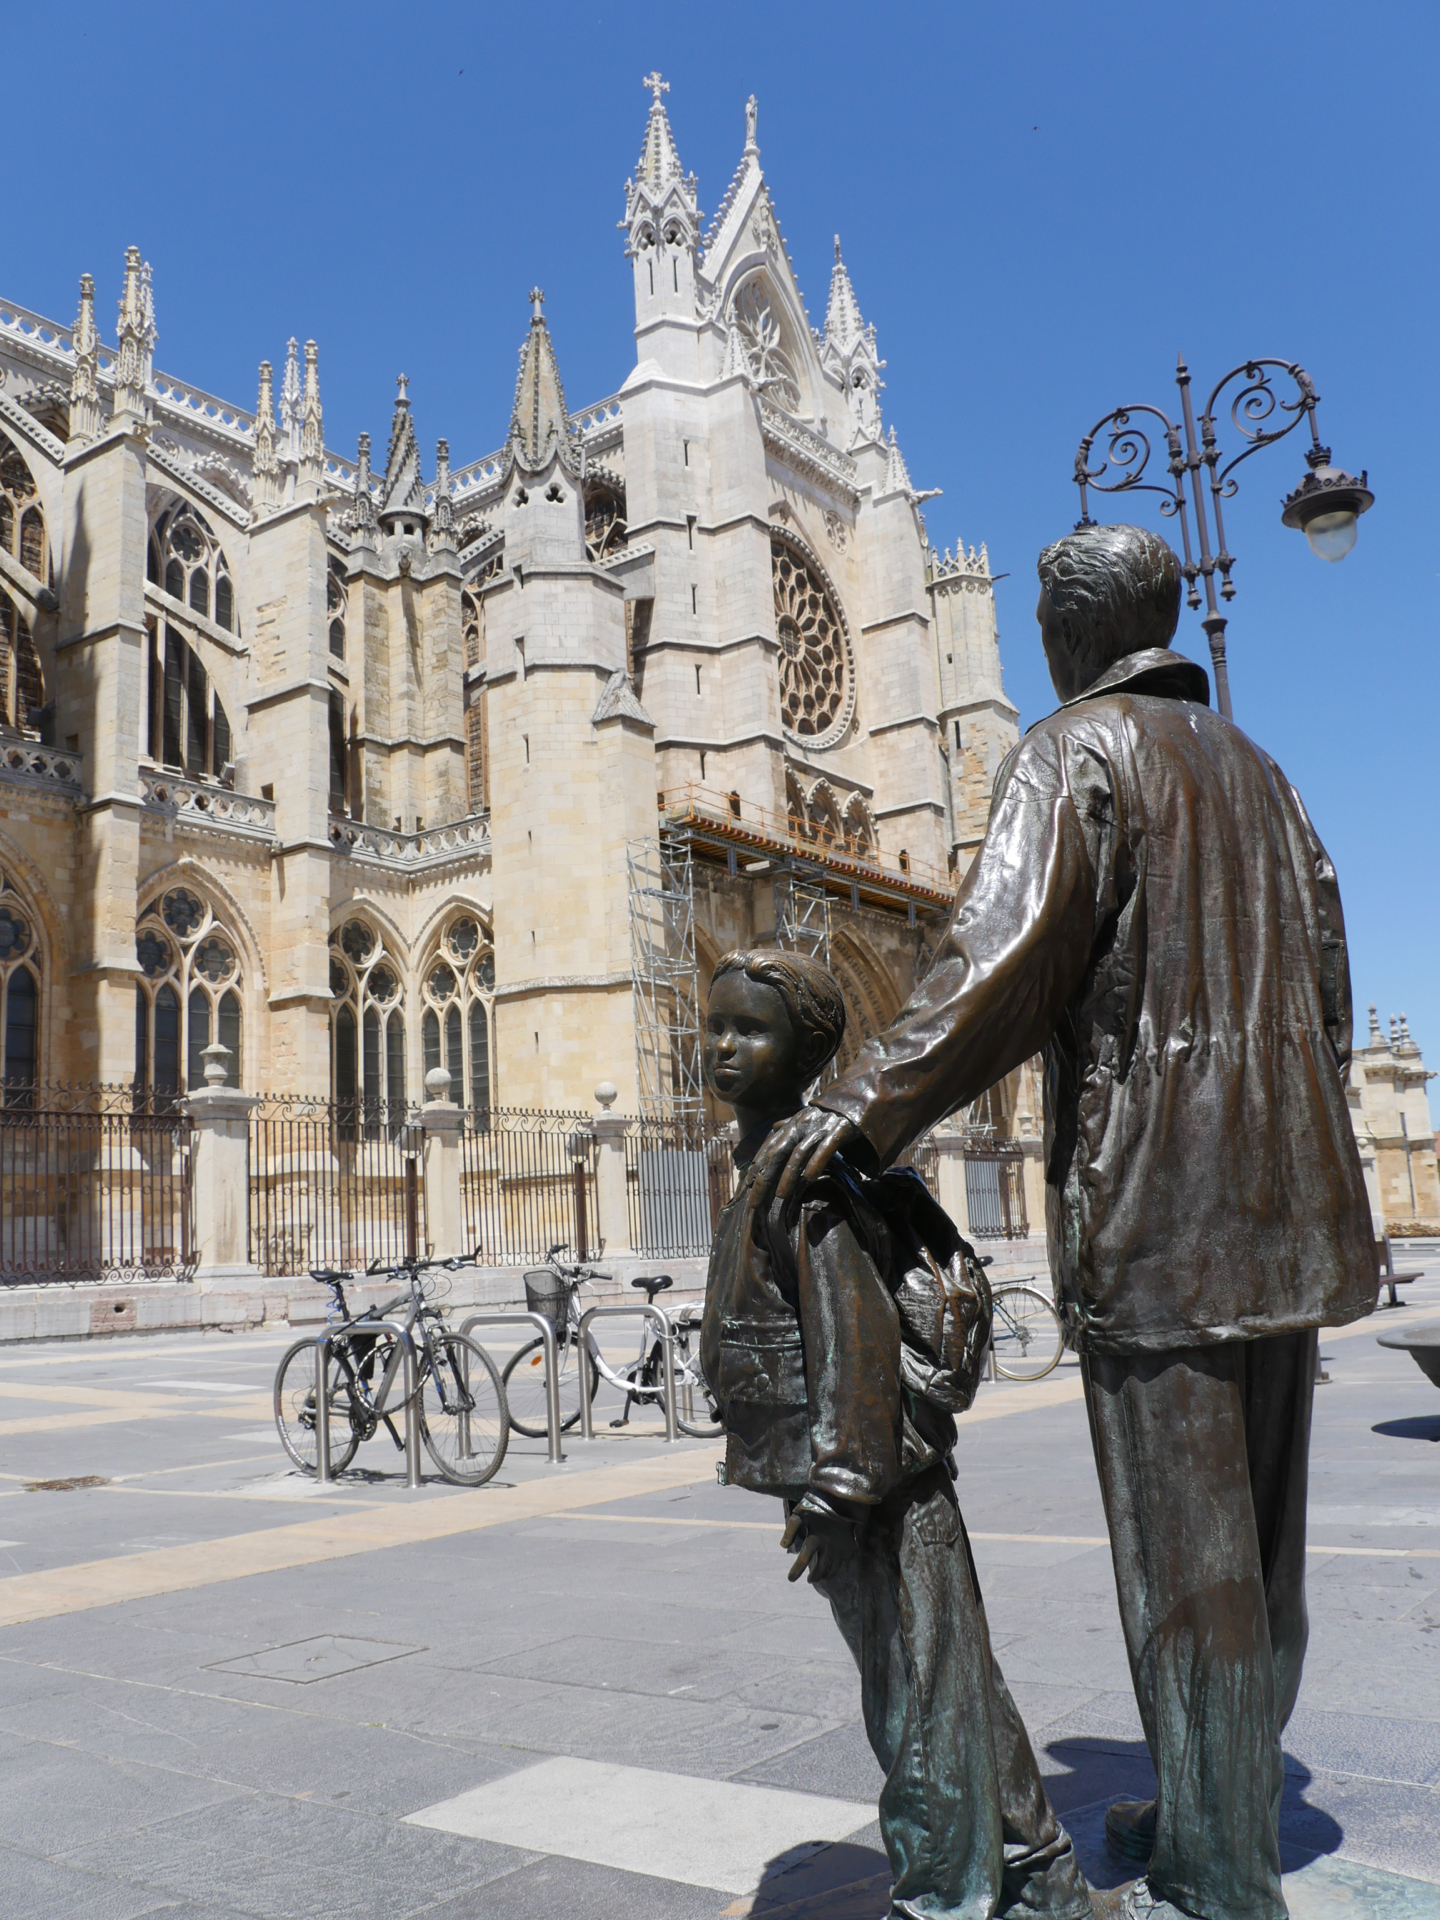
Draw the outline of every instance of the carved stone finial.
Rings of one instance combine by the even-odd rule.
[[[1378,1046],[1383,1042],[1376,1003],[1370,1003],[1368,1011],[1369,1015],[1369,1044]]]
[[[300,443],[300,480],[318,488],[323,479],[324,460],[323,425],[318,376],[318,346],[312,338],[305,343],[305,374]]]
[[[207,1087],[217,1088],[224,1084],[227,1072],[227,1064],[232,1057],[232,1052],[217,1039],[201,1049],[201,1057],[205,1060],[204,1077]]]
[[[453,501],[451,491],[448,439],[440,438],[437,442],[436,472],[432,516],[432,550],[456,551]]]
[[[538,286],[532,288],[528,296],[532,307],[532,324],[543,321],[543,306],[545,298],[544,292]]]
[[[396,378],[397,390],[397,405],[408,405],[408,375],[402,371]]]
[[[145,392],[145,313],[142,289],[142,264],[139,249],[131,245],[126,252],[124,291],[120,302],[117,334],[118,352],[115,370],[115,419],[129,426],[142,425],[146,415]]]
[[[273,401],[273,373],[271,363],[267,360],[260,363],[258,400],[255,426],[254,481],[254,502],[257,516],[274,510],[280,503],[279,466],[276,452]]]
[[[757,130],[758,108],[756,96],[753,94],[748,97],[745,110],[746,128],[746,142],[744,151],[747,155],[758,154]],[[838,238],[837,240],[837,258],[838,256]]]
[[[449,1101],[452,1081],[452,1076],[448,1069],[436,1066],[426,1072],[424,1081],[427,1103],[444,1103]]]
[[[300,457],[300,442],[303,402],[297,340],[292,336],[287,343],[287,358],[281,386],[280,405],[280,419],[284,459],[297,464]]]
[[[655,105],[660,105],[660,95],[670,90],[669,84],[663,81],[657,69],[642,79],[642,86],[651,90]]]
[[[71,444],[89,444],[99,437],[101,425],[98,373],[98,335],[94,319],[94,284],[92,276],[87,273],[81,276],[79,309],[72,339],[74,358],[70,396],[69,439]]]
[[[594,1096],[597,1102],[604,1111],[608,1112],[618,1097],[618,1089],[613,1083],[603,1080],[594,1087]]]
[[[371,443],[369,433],[361,433],[358,438],[358,454],[354,490],[355,502],[352,521],[351,550],[364,549],[374,552],[376,545],[376,519],[371,487],[370,453]]]

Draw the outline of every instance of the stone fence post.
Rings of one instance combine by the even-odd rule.
[[[604,1243],[605,1257],[628,1256],[632,1251],[625,1144],[626,1136],[632,1123],[625,1117],[611,1114],[609,1110],[618,1096],[618,1089],[609,1081],[602,1081],[593,1090],[600,1109],[589,1124],[597,1142],[596,1190],[598,1219],[595,1236]]]
[[[428,1252],[433,1257],[447,1258],[473,1251],[465,1242],[462,1196],[462,1162],[461,1139],[465,1109],[449,1100],[451,1074],[444,1068],[434,1068],[425,1075],[426,1102],[420,1117],[424,1138],[423,1161]]]
[[[965,1136],[960,1132],[948,1133],[936,1131],[929,1137],[937,1152],[937,1182],[939,1203],[952,1220],[962,1236],[972,1240],[964,1160]]]
[[[203,1291],[225,1290],[239,1283],[254,1284],[263,1270],[249,1261],[249,1122],[259,1097],[222,1085],[230,1053],[218,1040],[204,1048],[206,1087],[187,1096],[184,1103],[192,1123],[193,1249],[197,1257],[196,1282]]]

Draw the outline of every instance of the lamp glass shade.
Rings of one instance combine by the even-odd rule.
[[[1305,524],[1304,531],[1311,550],[1321,559],[1332,563],[1341,561],[1355,546],[1358,533],[1357,514],[1353,511],[1333,511],[1316,515]]]

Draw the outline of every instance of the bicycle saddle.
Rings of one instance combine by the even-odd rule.
[[[643,1277],[632,1279],[632,1288],[645,1290],[647,1302],[652,1302],[656,1294],[673,1286],[673,1278],[667,1274],[653,1277]]]

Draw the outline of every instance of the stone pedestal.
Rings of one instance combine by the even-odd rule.
[[[433,1069],[426,1076],[427,1101],[419,1116],[424,1136],[423,1169],[428,1250],[432,1257],[447,1258],[473,1251],[466,1243],[462,1198],[462,1133],[465,1109],[449,1100],[450,1076],[446,1069]]]
[[[211,1086],[187,1096],[185,1104],[192,1121],[192,1186],[194,1201],[194,1248],[198,1257],[196,1283],[205,1291],[228,1290],[238,1282],[250,1285],[263,1282],[262,1271],[249,1260],[249,1119],[258,1102],[257,1097],[233,1089]]]

